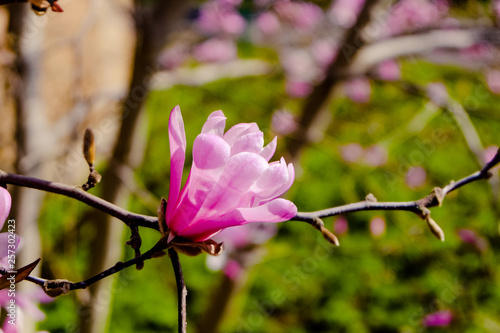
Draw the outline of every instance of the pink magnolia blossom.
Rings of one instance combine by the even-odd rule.
[[[373,237],[377,238],[381,236],[385,233],[386,229],[386,224],[385,220],[381,217],[374,217],[370,222],[369,228],[371,233]]]
[[[344,83],[344,91],[348,98],[357,103],[366,103],[370,100],[371,94],[371,88],[370,81],[365,78],[354,78]]]
[[[205,241],[225,228],[242,225],[252,222],[280,222],[288,220],[296,215],[297,209],[292,202],[278,197],[289,189],[294,179],[294,166],[286,163],[282,157],[280,161],[268,163],[276,148],[276,138],[265,147],[263,134],[255,123],[247,123],[237,124],[224,133],[226,118],[222,111],[216,111],[211,114],[193,144],[193,164],[187,181],[181,191],[182,172],[185,160],[186,140],[181,112],[178,105],[171,112],[169,123],[169,134],[171,161],[169,200],[166,212],[166,224],[170,230],[169,241],[178,236],[197,242]]]
[[[205,62],[225,62],[237,58],[237,49],[234,41],[230,39],[216,38],[211,38],[200,44],[195,47],[193,52],[194,56],[198,61]]]
[[[490,91],[495,94],[500,94],[500,70],[491,70],[487,72],[486,78],[487,84]]]
[[[481,252],[483,252],[487,251],[488,247],[489,247],[488,242],[486,239],[478,235],[474,230],[468,229],[458,229],[457,233],[459,237],[463,242],[471,244]]]
[[[347,233],[349,228],[347,219],[343,216],[339,216],[334,222],[334,227],[333,227],[335,234],[340,235],[346,234]]]
[[[227,277],[234,280],[239,278],[244,269],[257,263],[261,258],[262,251],[255,251],[257,245],[264,244],[277,233],[277,228],[276,224],[264,223],[251,223],[235,228],[228,228],[223,230],[212,238],[215,242],[224,243],[224,251],[221,255],[215,256],[207,256],[206,261],[207,267],[215,271],[222,270]]]
[[[280,109],[273,113],[271,123],[271,127],[274,132],[279,135],[287,135],[293,132],[298,128],[298,124],[294,116],[288,110],[284,109]]]
[[[390,81],[395,81],[400,79],[402,74],[401,75],[401,70],[400,66],[396,61],[392,60],[387,60],[378,65],[377,69],[377,73],[379,77],[383,80]]]
[[[409,187],[414,189],[420,187],[425,184],[426,178],[427,177],[425,169],[420,166],[415,166],[409,168],[405,175],[405,181],[406,183]]]
[[[0,229],[3,228],[5,222],[9,214],[11,206],[11,197],[9,192],[4,188],[0,186]],[[8,249],[9,232],[0,233],[0,259],[7,257],[9,247]],[[16,249],[19,242],[19,238],[14,233],[15,237],[15,245]],[[2,263],[0,260],[0,266]]]
[[[423,318],[423,325],[426,327],[444,327],[449,326],[453,319],[453,313],[449,310],[441,310],[443,311],[438,311],[430,314]]]
[[[274,9],[281,19],[298,29],[304,32],[309,32],[320,22],[324,14],[321,8],[312,3],[299,1],[280,0],[274,5]]]
[[[483,163],[485,164],[491,161],[495,156],[499,148],[500,147],[493,145],[489,145],[483,152]]]
[[[258,29],[265,35],[272,35],[276,33],[280,30],[281,26],[279,20],[274,13],[270,12],[264,12],[257,17],[256,22]]]

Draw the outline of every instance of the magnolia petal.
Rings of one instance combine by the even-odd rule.
[[[11,206],[11,197],[9,192],[4,188],[0,186],[0,229],[2,228],[9,214]]]
[[[297,208],[291,201],[281,198],[277,198],[261,206],[249,208],[240,208],[233,210],[227,214],[213,219],[206,219],[200,220],[179,234],[182,238],[183,237],[198,241],[204,240],[221,230],[230,227],[242,225],[253,222],[266,222],[270,223],[287,221],[295,216],[297,212]]]
[[[189,177],[180,195],[175,211],[167,223],[169,227],[174,233],[184,229],[190,224],[200,210],[208,195],[212,192],[222,173],[229,158],[230,148],[228,144],[219,136],[212,134],[200,134],[195,140],[193,147],[193,163]],[[178,210],[177,207],[183,207]]]
[[[169,122],[169,139],[171,160],[170,165],[170,177],[169,194],[166,215],[167,224],[168,226],[168,221],[176,204],[180,191],[182,177],[182,173],[185,159],[186,139],[183,121],[179,105],[177,106],[171,111]]]
[[[224,132],[226,120],[226,118],[221,110],[211,113],[204,125],[201,132],[203,134],[214,134],[220,137],[222,137],[222,136]]]
[[[219,136],[212,134],[200,134],[195,140],[193,147],[193,163],[200,169],[221,169],[227,162],[230,155],[230,146]]]
[[[255,132],[260,132],[260,131],[257,124],[255,123],[241,123],[236,125],[235,125],[228,130],[223,136],[224,140],[230,145],[232,146],[234,143],[239,137],[248,133]]]
[[[258,154],[262,151],[264,142],[264,134],[261,132],[252,132],[239,137],[234,143],[231,147],[231,155],[235,155],[241,152],[249,152]]]
[[[283,187],[289,185],[289,172],[286,164],[283,160],[279,162],[271,163],[268,168],[264,171],[251,187],[248,194],[259,198],[256,200],[251,200],[251,206],[254,206],[264,201],[277,197],[283,193],[281,191]]]
[[[273,140],[261,150],[260,155],[268,161],[271,159],[274,154],[276,150],[277,144],[277,137],[275,136]]]
[[[253,183],[262,173],[262,172],[268,168],[268,163],[262,156],[253,153],[243,152],[230,157],[221,177],[220,183],[228,187],[230,187],[242,192],[247,191]]]
[[[220,177],[219,181],[213,188],[206,199],[201,209],[191,223],[195,223],[196,219],[207,218],[208,216],[221,215],[237,207],[241,204],[241,199],[252,184],[268,166],[267,162],[259,155],[244,152],[230,157],[226,166]]]

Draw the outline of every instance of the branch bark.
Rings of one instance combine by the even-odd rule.
[[[177,253],[172,247],[168,251],[169,256],[171,260],[175,275],[177,288],[178,298],[178,333],[186,333],[187,329],[187,289],[184,280],[179,258]]]
[[[453,181],[449,184],[442,188],[435,187],[430,195],[416,201],[400,202],[378,202],[373,195],[369,194],[365,201],[359,202],[313,212],[299,212],[291,220],[307,222],[322,232],[323,236],[329,241],[335,245],[339,245],[336,237],[328,230],[324,226],[322,218],[359,211],[382,210],[396,210],[413,212],[426,221],[434,235],[440,240],[444,241],[444,234],[439,226],[430,216],[430,212],[429,208],[441,206],[442,202],[447,194],[467,184],[480,180],[487,179],[491,177],[490,169],[500,162],[500,148],[493,159],[489,162],[480,170],[456,182]]]

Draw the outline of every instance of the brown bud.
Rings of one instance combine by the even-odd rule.
[[[94,166],[95,160],[95,146],[94,135],[91,129],[87,128],[85,131],[84,137],[83,148],[83,152],[85,159],[90,167]]]
[[[439,240],[443,241],[445,240],[445,236],[443,231],[439,225],[429,216],[428,215],[425,219],[431,231]]]
[[[340,244],[338,238],[331,232],[326,228],[322,226],[321,231],[323,236],[327,241],[336,246],[340,246]]]

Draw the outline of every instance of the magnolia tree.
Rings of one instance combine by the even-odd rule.
[[[231,294],[245,278],[245,272],[264,257],[263,245],[277,233],[276,223],[287,225],[295,221],[312,225],[332,247],[340,245],[339,238],[349,231],[348,214],[361,211],[403,211],[415,214],[438,240],[445,241],[445,233],[431,215],[431,208],[441,206],[449,194],[473,182],[491,179],[493,189],[498,184],[495,166],[500,162],[500,152],[495,144],[499,138],[493,131],[483,139],[467,113],[476,106],[473,98],[462,102],[441,82],[413,82],[403,70],[407,58],[418,63],[417,56],[441,66],[447,62],[484,78],[490,96],[500,93],[500,76],[497,49],[500,33],[497,28],[500,3],[473,4],[466,2],[460,6],[445,0],[360,1],[308,2],[283,0],[273,1],[245,1],[213,0],[192,7],[185,19],[185,29],[157,51],[158,74],[146,89],[159,89],[165,82],[165,73],[176,76],[201,74],[196,69],[218,65],[208,75],[212,81],[230,75],[222,69],[235,63],[253,73],[242,71],[243,75],[272,75],[272,70],[279,73],[286,97],[280,106],[266,111],[273,112],[269,131],[276,135],[266,144],[261,120],[233,125],[226,131],[226,122],[235,124],[220,111],[198,114],[206,120],[192,144],[188,143],[180,107],[173,107],[168,118],[168,136],[170,160],[168,192],[158,203],[156,216],[135,213],[88,192],[105,180],[96,169],[96,139],[92,130],[88,128],[83,136],[83,155],[89,167],[88,181],[80,187],[0,170],[0,223],[4,223],[6,232],[0,234],[0,305],[8,312],[2,325],[5,332],[22,331],[21,313],[30,312],[36,318],[44,317],[34,305],[87,287],[133,266],[140,270],[152,259],[159,260],[168,253],[177,287],[178,332],[186,332],[188,311],[187,290],[178,253],[193,256],[208,253],[207,267],[225,272],[220,287],[198,326],[201,332],[216,332],[230,301]],[[387,85],[427,103],[423,111],[416,115],[380,142],[344,142],[335,146],[335,153],[343,165],[353,167],[386,168],[396,142],[409,133],[417,133],[430,123],[437,109],[445,110],[473,156],[481,166],[478,170],[455,181],[441,174],[433,180],[439,183],[427,195],[402,201],[378,201],[384,193],[365,193],[364,200],[303,212],[300,203],[287,197],[308,170],[302,156],[307,147],[324,141],[330,124],[331,104],[344,95],[359,107],[368,109],[378,85]],[[69,281],[64,276],[48,279],[31,273],[44,258],[33,258],[32,262],[17,262],[16,252],[25,246],[16,234],[15,219],[8,219],[11,205],[10,189],[15,187],[24,187],[72,198],[123,222],[130,231],[130,239],[125,243],[133,249],[134,258],[123,261],[81,281]],[[418,319],[424,327],[449,326],[455,320],[454,312],[446,307],[434,306],[420,314]],[[410,189],[420,189],[428,184],[426,169],[420,165],[411,165],[403,171],[404,182]],[[488,250],[488,241],[472,229],[462,228],[456,232],[459,238],[482,253]],[[248,44],[256,50],[271,50],[275,61],[238,59],[238,52]],[[372,215],[369,222],[369,230],[374,240],[382,237],[386,230],[386,219],[380,215]],[[65,15],[57,1],[31,1],[33,10],[41,15],[49,10]],[[18,282],[37,284],[42,293],[23,295],[15,289]],[[156,231],[154,244],[145,250],[143,243],[144,228]],[[394,176],[386,174],[386,190],[394,185]],[[193,161],[188,176],[183,177],[186,160]],[[466,15],[465,6],[475,7],[474,17]],[[323,219],[335,216],[332,228]],[[290,163],[275,155],[277,148]],[[481,140],[488,140],[491,146],[485,150]],[[322,184],[326,196],[331,184]],[[238,330],[251,331],[251,323]],[[294,281],[286,271],[284,281]],[[273,309],[263,311],[270,315]]]

